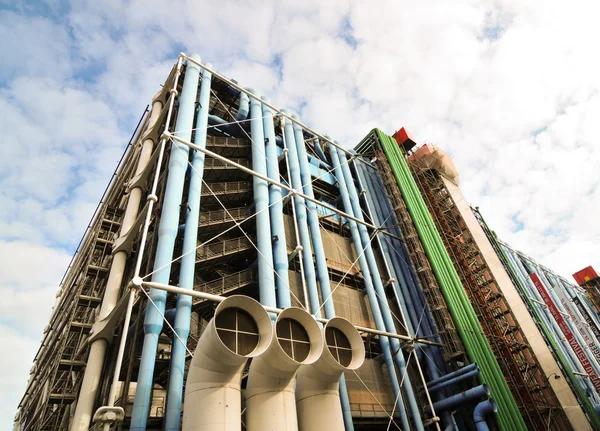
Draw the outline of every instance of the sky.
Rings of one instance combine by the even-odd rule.
[[[598,3],[586,1],[413,1],[287,0],[248,2],[227,0],[151,1],[30,1],[0,0],[0,257],[0,358],[0,428],[9,429],[54,300],[60,279],[142,112],[167,76],[179,52],[196,53],[222,73],[270,98],[277,106],[297,111],[306,124],[339,140],[345,147],[352,147],[375,126],[390,134],[405,125],[420,143],[433,142],[453,157],[466,200],[479,207],[489,224],[503,240],[569,279],[572,273],[591,264],[600,269],[600,145],[600,79]]]

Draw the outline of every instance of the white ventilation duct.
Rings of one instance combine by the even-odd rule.
[[[363,364],[365,356],[365,350],[362,338],[354,326],[344,318],[334,317],[324,326],[323,331],[325,342],[321,358],[312,365],[302,365],[298,371],[296,385],[296,397],[299,431],[314,431],[318,430],[345,431],[341,405],[339,397],[339,383],[342,373],[347,370],[355,370]]]
[[[273,325],[266,311],[257,301],[247,296],[236,295],[227,298],[216,307],[215,314],[202,334],[195,351],[187,377],[184,402],[183,431],[230,431],[241,430],[241,377],[247,359],[262,354],[270,345],[273,335]]]
[[[300,366],[312,364],[319,359],[322,353],[324,344],[321,328],[310,314],[299,308],[286,308],[277,318],[271,344],[265,353],[253,360],[250,366],[246,391],[246,426],[248,431],[262,431],[266,430],[289,431],[294,431],[298,429],[298,425],[296,413],[296,399],[294,390],[295,376]]]

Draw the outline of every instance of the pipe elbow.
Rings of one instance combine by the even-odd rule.
[[[198,71],[199,72],[200,71],[200,67],[195,63],[191,61],[186,61],[188,69],[190,67]],[[199,54],[195,53],[194,53],[189,56],[189,57],[198,63],[201,63],[201,58]]]
[[[485,419],[485,416],[491,413],[496,413],[498,410],[498,405],[494,400],[490,398],[477,404],[474,410],[473,414],[473,418],[477,431],[487,431],[489,428]]]

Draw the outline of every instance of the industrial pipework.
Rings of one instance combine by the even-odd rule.
[[[357,369],[363,364],[365,356],[365,350],[362,338],[354,326],[344,318],[336,317],[329,320],[322,330],[325,341],[320,358],[315,363],[308,365],[301,365],[297,375],[296,388],[296,401],[299,431],[312,431],[316,430],[341,431],[345,430],[343,413],[339,397],[339,382],[344,371]]]
[[[233,295],[219,303],[211,320],[201,336],[192,359],[186,382],[182,431],[230,431],[241,430],[241,380],[244,367],[248,358],[259,356],[267,350],[273,339],[273,327],[270,317],[261,304],[249,297],[240,295]]]
[[[299,308],[290,307],[282,310],[274,324],[273,338],[269,347],[262,355],[254,359],[250,366],[246,390],[246,430],[251,431],[275,430],[282,431],[294,431],[298,429],[295,392],[295,377],[299,366],[313,364],[322,354],[324,342],[320,327],[310,314]]]
[[[173,139],[169,161],[167,182],[158,231],[159,236],[154,263],[152,281],[165,284],[169,283],[171,264],[179,224],[180,208],[188,162],[189,147]],[[153,304],[148,307],[144,321],[144,341],[130,428],[133,431],[145,431],[149,410],[158,341],[163,325],[163,318],[166,302],[166,292],[154,289],[150,289],[150,298]],[[179,108],[176,122],[175,133],[183,139],[190,140],[194,122],[195,104],[197,94],[200,71],[200,67],[194,63],[188,60],[181,95],[179,99]],[[200,64],[200,59],[197,55],[195,59]]]

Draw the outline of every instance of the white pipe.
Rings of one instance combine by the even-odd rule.
[[[310,365],[302,365],[297,373],[296,392],[296,399],[299,430],[304,431],[324,430],[331,431],[344,431],[344,425],[343,414],[339,397],[339,381],[344,371],[357,369],[363,364],[365,357],[365,350],[362,338],[354,326],[344,318],[336,317],[329,320],[323,329],[325,341],[322,354],[318,361]],[[334,357],[335,352],[345,352],[347,357]],[[343,342],[338,338],[340,333],[346,338]],[[344,349],[335,349],[335,346],[348,346]]]
[[[294,388],[295,376],[299,366],[311,364],[318,360],[323,350],[324,340],[318,323],[305,311],[299,308],[291,307],[283,310],[275,322],[272,342],[266,352],[252,361],[249,372],[246,390],[246,426],[248,431],[276,430],[281,431],[296,431],[298,427],[296,415],[296,402]],[[286,338],[297,340],[292,343],[285,341]],[[295,322],[300,325],[290,328],[290,324]]]
[[[241,378],[247,359],[260,355],[269,347],[273,334],[273,326],[268,314],[260,303],[247,296],[235,295],[221,301],[216,309],[215,314],[200,338],[191,362],[186,384],[183,413],[183,431],[241,431]],[[244,336],[240,331],[256,334],[256,344],[252,345],[254,340],[247,340],[252,336]],[[224,322],[218,321],[220,316]]]

